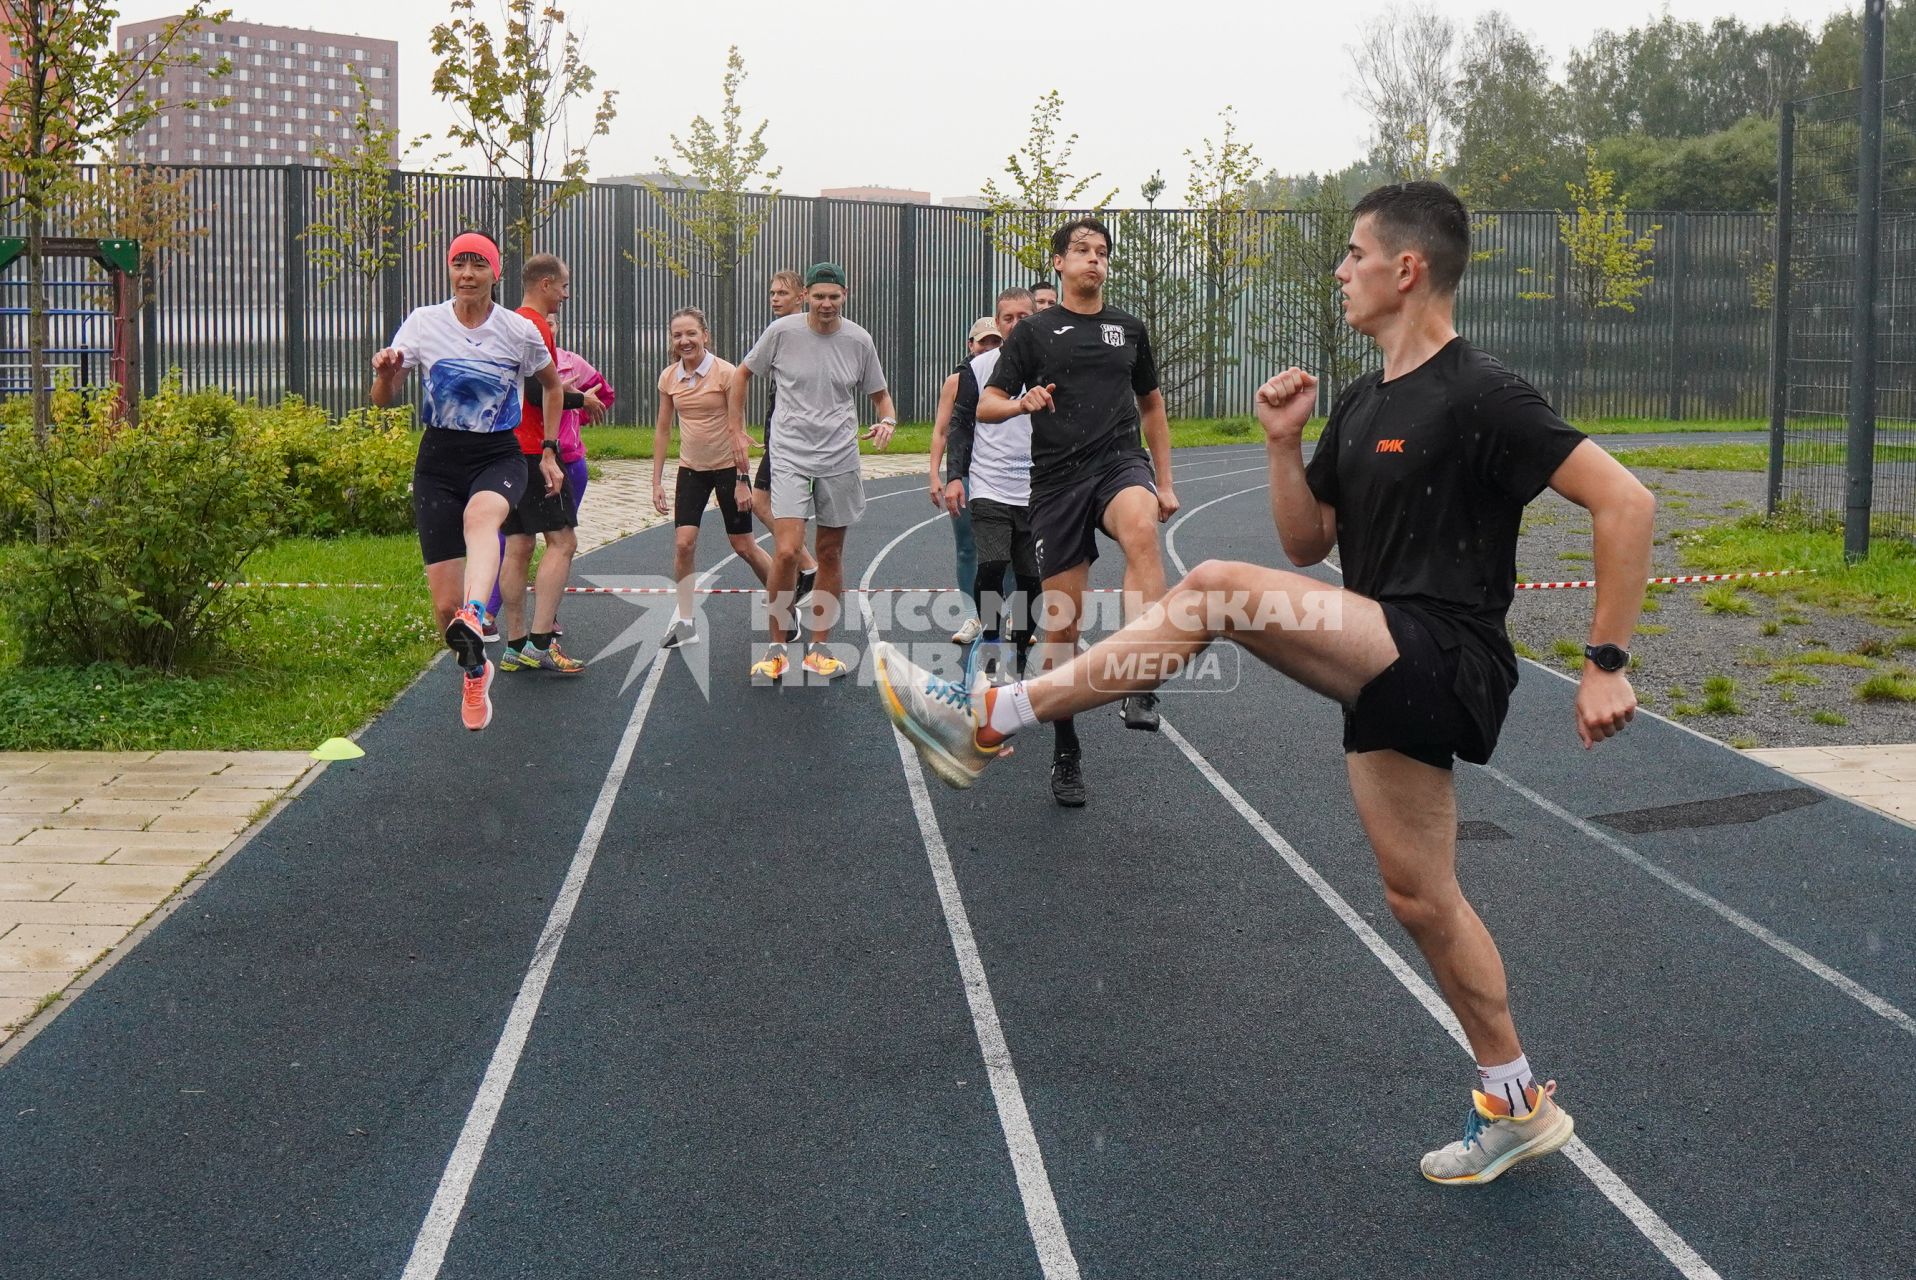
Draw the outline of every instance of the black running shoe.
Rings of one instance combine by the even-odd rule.
[[[801,602],[814,591],[817,578],[817,570],[806,571],[801,569],[797,576],[796,593],[794,597],[794,604]]]
[[[1157,733],[1160,726],[1160,718],[1157,708],[1158,698],[1155,693],[1141,693],[1124,697],[1121,706],[1121,716],[1127,728]]]
[[[1087,795],[1081,772],[1081,753],[1076,750],[1057,755],[1053,760],[1050,777],[1052,792],[1055,802],[1064,807],[1084,807]]]

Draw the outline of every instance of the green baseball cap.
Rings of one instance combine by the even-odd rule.
[[[842,288],[848,288],[844,268],[838,264],[826,261],[813,264],[805,273],[804,284],[808,288],[816,284],[834,284]]]

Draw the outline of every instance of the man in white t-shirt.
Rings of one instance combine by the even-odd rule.
[[[894,408],[870,333],[842,315],[848,292],[844,269],[833,262],[815,263],[805,275],[807,313],[775,319],[737,368],[728,403],[728,421],[734,437],[744,438],[743,416],[752,376],[770,377],[777,398],[768,436],[773,442],[771,501],[775,541],[772,574],[767,586],[771,604],[771,644],[752,670],[754,680],[778,681],[790,670],[783,637],[791,633],[793,594],[805,524],[816,518],[818,575],[809,605],[811,641],[802,663],[806,672],[829,681],[850,668],[826,647],[843,592],[843,548],[847,529],[862,516],[864,501],[858,449],[857,397],[869,396],[880,418],[865,436],[883,450],[897,425]]]
[[[468,230],[454,239],[447,252],[453,297],[449,301],[414,310],[402,324],[391,345],[374,355],[371,400],[385,408],[398,401],[408,369],[421,367],[424,381],[423,430],[412,484],[415,519],[437,623],[464,674],[461,719],[469,730],[481,730],[490,722],[493,667],[484,649],[485,603],[500,569],[499,532],[532,481],[517,438],[524,380],[535,377],[542,392],[546,442],[556,442],[564,397],[560,378],[544,341],[531,323],[491,300],[500,272],[500,250],[488,236]],[[537,473],[550,495],[561,492],[564,478],[554,449],[546,449]]]
[[[1001,625],[1015,645],[1017,671],[1022,676],[1035,635],[1030,616],[1042,584],[1029,519],[1031,452],[1031,420],[1025,413],[994,425],[976,422],[976,407],[980,392],[996,368],[1001,349],[996,345],[976,355],[959,375],[949,447],[951,479],[947,482],[944,505],[948,511],[968,506],[977,562],[975,581],[959,586],[970,589],[981,624],[983,648],[989,653],[1001,640]],[[1008,338],[1017,325],[1035,312],[1032,293],[1014,286],[998,295],[994,318],[1000,338]],[[1009,567],[1017,586],[1009,602],[1002,598],[1003,581]]]

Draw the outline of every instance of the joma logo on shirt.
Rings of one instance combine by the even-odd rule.
[[[1400,454],[1404,452],[1405,439],[1379,439],[1374,450],[1379,453],[1396,453]]]

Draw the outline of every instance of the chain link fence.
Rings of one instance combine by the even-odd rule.
[[[1857,341],[1859,198],[1864,131],[1862,90],[1852,89],[1787,104],[1781,129],[1779,231],[1777,254],[1771,506],[1833,521],[1842,518],[1850,495],[1849,432]],[[1876,208],[1877,268],[1873,282],[1874,334],[1874,443],[1870,525],[1877,534],[1916,535],[1916,75],[1881,82],[1881,176]]]

